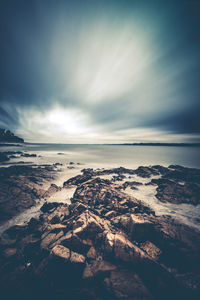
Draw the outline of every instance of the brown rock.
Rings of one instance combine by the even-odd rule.
[[[85,257],[82,255],[73,251],[69,251],[71,250],[61,245],[57,245],[52,249],[51,254],[52,255],[65,260],[71,263],[78,264],[84,264],[85,260]]]
[[[83,275],[83,279],[89,278],[100,275],[104,274],[105,277],[107,273],[112,271],[116,269],[116,266],[112,264],[107,261],[101,260],[97,260],[91,263],[92,264],[87,264],[84,270]]]
[[[63,231],[58,232],[60,233],[49,233],[46,235],[44,235],[44,237],[41,242],[40,247],[42,249],[48,250],[52,248],[52,246],[54,246],[57,240],[58,244],[59,243],[58,241],[61,236],[63,236]]]
[[[15,255],[16,255],[17,251],[17,249],[15,248],[8,248],[3,251],[3,255],[7,258],[11,257]]]
[[[145,242],[141,244],[140,243],[140,248],[144,250],[152,259],[157,260],[158,260],[161,254],[162,253],[160,249],[153,244],[152,242],[148,241]]]
[[[74,232],[69,232],[61,238],[59,242],[63,245],[67,247],[76,252],[83,253],[83,254],[87,253],[88,249],[90,248],[90,244],[85,240],[81,240],[78,235],[74,234],[72,233]]]
[[[94,247],[92,246],[87,253],[87,257],[90,258],[95,259],[97,257],[97,253]]]
[[[129,241],[124,234],[120,233],[112,234],[114,233],[108,232],[105,234],[104,247],[105,254],[113,256],[113,254],[116,259],[119,259],[126,262],[137,262],[145,258],[149,259],[148,258],[148,256],[140,249]]]
[[[82,255],[78,253],[71,251],[70,261],[71,263],[82,264],[85,262],[85,257]]]
[[[86,211],[80,215],[73,227],[73,234],[75,234],[82,238],[83,238],[86,236],[88,238],[96,236],[97,234],[101,232],[105,229],[109,228],[108,225],[107,221],[104,220],[94,214],[89,211]]]
[[[61,245],[57,245],[54,247],[53,248],[51,252],[51,254],[57,257],[64,259],[68,261],[70,258],[70,250],[67,248]]]
[[[139,300],[152,300],[154,299],[151,294],[137,274],[132,271],[130,271],[123,269],[125,270],[116,270],[111,272],[111,276],[110,277],[105,279],[105,283],[107,287],[107,288],[115,297],[115,299]]]

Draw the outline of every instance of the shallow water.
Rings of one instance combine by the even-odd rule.
[[[67,145],[45,144],[25,144],[21,147],[1,147],[1,151],[25,151],[28,153],[36,153],[38,157],[20,157],[10,160],[8,164],[2,165],[7,167],[20,161],[24,163],[32,163],[37,165],[61,163],[63,165],[57,167],[58,172],[56,178],[48,184],[54,183],[63,188],[63,182],[81,173],[81,169],[90,167],[95,169],[100,168],[112,168],[121,166],[134,169],[141,165],[153,165],[158,164],[166,166],[173,164],[178,164],[189,167],[195,167],[200,168],[200,157],[199,152],[200,148],[196,147],[181,147],[149,146],[126,146],[122,145],[118,146],[108,145]],[[138,181],[144,184],[136,190],[132,190],[129,186],[124,192],[139,199],[146,203],[154,209],[157,215],[170,215],[184,223],[196,228],[200,230],[200,205],[196,206],[188,204],[180,204],[162,203],[155,197],[156,193],[156,186],[146,185],[152,178],[157,178],[159,177],[144,178],[134,175],[125,177],[124,181],[114,182],[121,185],[125,181]],[[37,205],[29,209],[0,226],[0,233],[14,225],[27,223],[33,217],[38,217],[40,213],[40,209],[44,202],[44,199],[39,201]],[[47,201],[70,203],[70,198],[72,198],[75,188],[68,189],[64,188],[52,195]],[[114,174],[99,176],[105,179],[111,179]]]
[[[182,223],[186,224],[200,230],[200,205],[195,206],[190,204],[178,204],[166,203],[159,201],[156,197],[156,190],[157,186],[151,185],[144,185],[140,186],[137,186],[137,190],[132,190],[130,187],[126,188],[125,193],[126,193],[142,201],[150,206],[155,212],[157,216],[165,215],[169,215],[177,219]],[[151,177],[150,182],[152,178],[156,178],[155,177]]]
[[[108,145],[79,145],[45,144],[25,144],[21,147],[1,147],[1,151],[23,151],[27,151],[31,153],[36,153],[38,156],[41,155],[41,157],[20,158],[21,161],[37,163],[38,164],[50,164],[58,162],[63,163],[67,163],[71,161],[89,165],[94,168],[103,167],[115,167],[122,166],[130,168],[134,168],[141,165],[151,165],[158,164],[166,166],[173,164],[178,164],[189,167],[195,167],[200,168],[200,147],[160,146],[142,146]],[[13,159],[12,162],[19,161],[19,159]]]

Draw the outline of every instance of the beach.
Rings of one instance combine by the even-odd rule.
[[[177,164],[176,157],[184,163],[190,152],[174,149],[171,164],[167,166],[171,149],[164,149],[158,157],[160,150],[155,147],[141,151],[137,161],[137,149],[117,146],[92,146],[80,145],[50,146],[33,144],[7,148],[2,147],[9,160],[2,162],[0,170],[1,178],[0,198],[1,218],[0,226],[1,242],[1,288],[10,300],[15,294],[21,299],[28,293],[32,298],[44,295],[51,299],[55,297],[77,299],[83,294],[86,299],[136,299],[181,299],[197,299],[200,290],[198,269],[200,244],[199,234],[200,228],[200,170],[193,165],[198,163],[194,156],[183,167]],[[148,165],[141,165],[142,156],[150,161]],[[35,291],[34,286],[40,282],[39,289]],[[165,159],[163,165],[159,164],[165,154]],[[194,148],[193,153],[198,154]],[[149,156],[145,157],[149,150]]]

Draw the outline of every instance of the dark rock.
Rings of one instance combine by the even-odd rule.
[[[21,166],[12,166],[5,168],[0,168],[0,183],[1,181],[0,190],[0,217],[1,223],[6,221],[12,217],[20,213],[26,209],[36,204],[36,201],[42,197],[45,191],[41,186],[41,184],[46,182],[50,179],[52,179],[52,175],[55,174],[53,169],[49,169],[47,170],[41,167]]]
[[[51,299],[104,299],[108,300],[121,299],[166,299],[199,299],[200,286],[196,283],[200,277],[199,268],[200,261],[199,257],[200,243],[199,233],[187,226],[170,217],[164,216],[156,216],[152,209],[140,201],[119,190],[117,185],[111,181],[98,178],[96,172],[102,172],[109,173],[109,170],[101,170],[85,169],[80,177],[74,177],[66,185],[78,185],[70,206],[60,203],[45,203],[41,209],[43,213],[38,220],[32,218],[27,226],[16,226],[7,230],[7,234],[12,240],[11,244],[0,242],[1,253],[0,257],[1,293],[12,295],[11,299],[28,295],[34,299],[41,297]],[[157,181],[158,185],[163,183],[170,186],[174,179],[170,180],[168,172],[183,172],[181,168],[174,167],[167,170],[158,166],[137,168],[139,176],[148,177],[152,174],[162,174],[161,181]],[[135,170],[119,168],[110,170],[118,173],[116,178],[125,172],[129,174],[135,174]],[[58,186],[51,186],[52,190],[57,190]],[[197,171],[192,171],[194,177]]]
[[[21,157],[37,157],[37,155],[35,154],[23,153],[22,152]]]
[[[9,142],[24,143],[24,140],[23,139],[16,136],[10,131],[5,129],[0,128],[0,142]]]
[[[3,152],[0,152],[0,162],[9,161],[10,158]]]
[[[60,205],[58,202],[45,202],[41,208],[40,209],[41,211],[45,213],[46,212],[48,212],[56,208]]]
[[[151,182],[153,184],[158,184],[156,197],[163,202],[168,202],[178,204],[182,203],[186,203],[196,205],[198,205],[200,200],[200,170],[170,165],[168,171],[164,171],[164,175],[158,179],[152,179]]]
[[[137,274],[130,270],[124,269],[120,270],[112,271],[110,277],[105,279],[105,283],[108,289],[112,295],[114,294],[115,299],[139,300],[153,300],[154,298],[144,284]]]
[[[63,183],[63,187],[66,187],[72,185],[79,185],[91,179],[91,176],[89,175],[78,175],[76,176],[71,178]]]

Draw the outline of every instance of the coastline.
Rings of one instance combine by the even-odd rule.
[[[93,169],[75,162],[69,162],[65,165],[59,163],[51,165],[21,165],[2,167],[0,170],[11,174],[8,185],[12,186],[18,180],[22,195],[26,186],[25,204],[20,194],[17,203],[21,209],[19,217],[11,214],[7,220],[7,226],[5,220],[0,242],[1,254],[1,266],[0,270],[2,291],[11,298],[16,294],[20,297],[27,293],[35,297],[39,297],[44,294],[50,299],[55,298],[57,294],[76,299],[83,295],[88,299],[123,299],[121,292],[128,299],[163,299],[173,298],[195,299],[200,292],[200,288],[197,283],[200,275],[196,267],[199,262],[199,254],[200,247],[198,210],[200,206],[199,199],[200,170],[173,165],[166,167],[158,165],[149,167],[141,166],[135,169],[119,167],[107,169],[101,168]],[[36,197],[32,199],[27,197],[28,193],[32,192],[33,187],[37,190]],[[40,280],[40,287],[36,293],[34,286],[38,284]],[[63,283],[63,273],[67,281]],[[32,172],[31,177],[26,174]],[[189,211],[193,213],[188,217]],[[8,271],[4,270],[9,266]],[[152,273],[154,278],[152,282]]]

